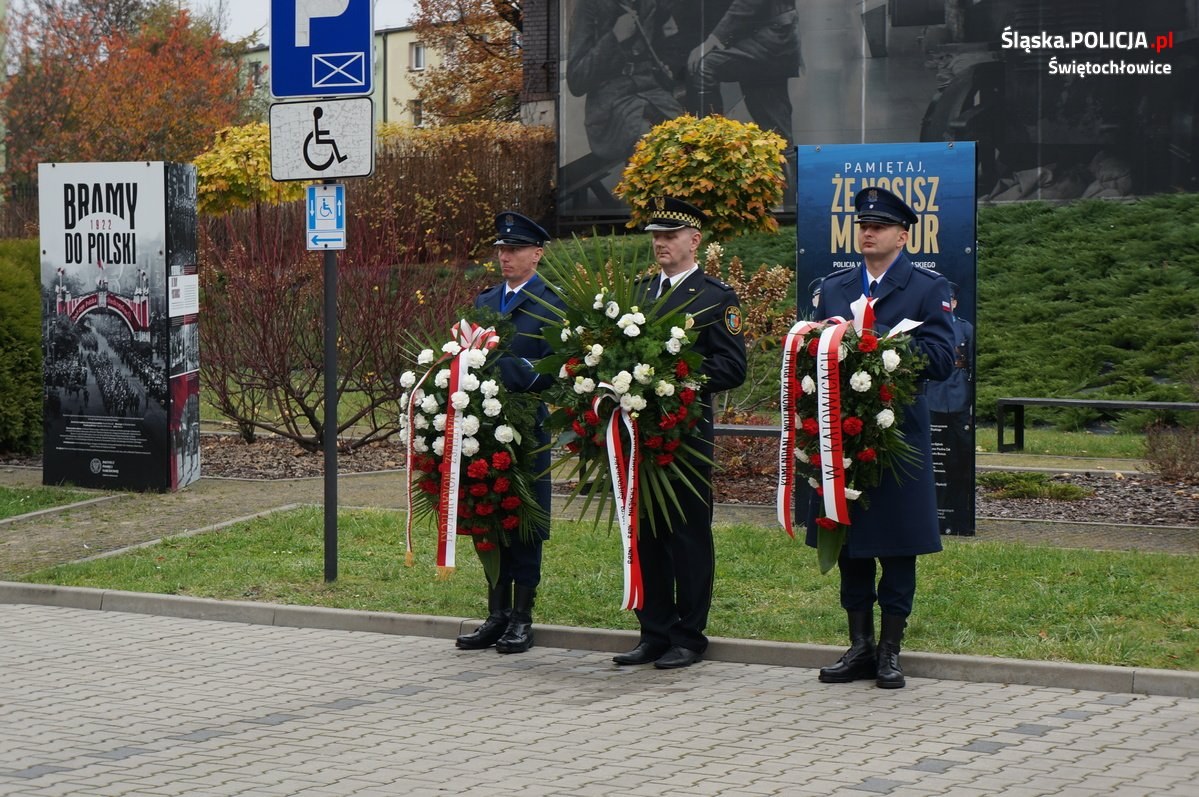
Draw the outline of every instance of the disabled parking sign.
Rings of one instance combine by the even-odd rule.
[[[273,104],[270,109],[271,174],[275,181],[336,179],[371,175],[374,169],[374,126],[373,101],[367,97]]]
[[[309,186],[307,192],[307,217],[306,248],[309,250],[346,249],[345,196],[345,186],[341,184],[322,184]]]

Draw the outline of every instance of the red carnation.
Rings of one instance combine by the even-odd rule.
[[[682,406],[674,413],[677,420],[681,422],[686,420],[689,414],[688,410],[686,406]]]
[[[816,453],[810,454],[809,461],[812,467],[820,467],[822,460],[820,455]]]
[[[696,396],[695,390],[690,388],[684,388],[678,392],[679,398],[683,405],[690,405],[694,400]]]
[[[597,426],[600,421],[598,414],[592,410],[587,410],[584,414],[583,419],[588,425]]]
[[[581,437],[586,436],[587,432],[585,427],[581,424],[579,420],[574,420],[571,425],[574,432]]]
[[[670,453],[663,453],[655,456],[655,461],[658,466],[667,466],[673,461],[674,455]]]
[[[477,539],[475,542],[475,547],[477,551],[484,552],[488,552],[493,550],[497,547],[487,540]]]
[[[470,485],[469,490],[470,495],[477,497],[484,497],[488,492],[488,488],[486,484],[482,482],[476,482]]]
[[[510,480],[504,477],[497,477],[492,485],[492,489],[495,493],[500,494],[508,492],[510,488]]]
[[[434,479],[424,479],[419,484],[420,489],[425,492],[432,494],[437,494],[439,490],[438,482]]]
[[[516,529],[520,524],[520,520],[518,516],[512,515],[504,517],[501,523],[503,528],[510,531]]]
[[[562,409],[568,418],[576,418],[577,412],[574,408],[570,407],[566,407]]]
[[[668,452],[672,452],[678,448],[681,443],[681,439],[674,439],[666,441],[663,445],[663,449]]]
[[[648,448],[653,449],[660,449],[663,445],[663,437],[659,435],[655,435],[648,438],[644,441],[644,445]]]
[[[877,454],[875,450],[871,448],[865,448],[855,456],[860,462],[874,462],[877,458]]]
[[[682,379],[689,375],[690,371],[689,367],[684,360],[680,359],[675,363],[675,374],[677,379]]]
[[[842,422],[842,430],[848,435],[856,435],[862,432],[863,427],[863,423],[859,418],[852,416],[848,416]]]
[[[835,530],[839,524],[834,520],[827,517],[818,517],[815,522],[820,527],[826,530]]]
[[[581,449],[580,443],[575,442],[571,442],[566,444],[566,448],[569,452],[577,454]]]
[[[667,414],[659,421],[659,427],[664,430],[668,430],[677,425],[677,420],[673,414]]]
[[[893,397],[888,385],[882,384],[879,389],[879,398],[884,402],[888,402],[892,401]]]
[[[491,515],[495,510],[495,505],[488,503],[480,503],[475,506],[474,511],[477,516],[484,517]]]
[[[465,503],[460,503],[458,507],[458,516],[462,518],[468,518],[472,517],[472,513],[471,509],[469,505]]]
[[[502,499],[500,504],[503,509],[510,511],[514,510],[520,507],[521,503],[521,499],[517,496],[511,495]]]
[[[489,469],[488,460],[480,458],[471,462],[467,469],[467,474],[470,478],[477,479],[482,479],[486,477]]]
[[[815,437],[819,432],[819,425],[815,418],[805,418],[802,422],[801,427],[804,433]]]
[[[456,533],[459,536],[470,536],[473,532],[472,527],[462,526],[458,526]]]
[[[475,526],[470,529],[472,536],[482,536],[487,534],[488,528],[481,526]]]
[[[565,370],[568,376],[572,378],[577,375],[577,373],[582,362],[578,357],[570,357],[565,364]]]
[[[504,451],[500,451],[493,454],[491,458],[491,466],[498,470],[506,470],[511,466],[512,462],[511,455]]]
[[[808,352],[809,356],[816,357],[818,353],[819,341],[819,337],[813,337],[808,346]]]
[[[878,338],[870,332],[863,332],[857,347],[859,351],[866,353],[874,351],[878,348]]]

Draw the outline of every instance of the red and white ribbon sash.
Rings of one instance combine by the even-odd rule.
[[[452,396],[461,389],[469,370],[469,353],[473,350],[492,350],[500,344],[500,338],[493,328],[485,328],[464,319],[451,326],[451,339],[461,347],[456,354],[444,353],[421,378],[413,388],[407,409],[409,434],[407,443],[408,493],[407,501],[408,517],[406,533],[408,554],[412,554],[412,465],[414,457],[413,446],[415,412],[419,388],[446,360],[450,360],[445,414],[444,447],[439,468],[442,476],[438,498],[437,552],[436,561],[439,572],[447,572],[455,568],[456,561],[455,550],[459,503],[459,486],[461,482],[461,454],[463,434],[463,413],[452,405]]]
[[[795,412],[799,398],[802,394],[799,376],[796,372],[796,361],[802,350],[805,336],[809,331],[823,326],[820,322],[803,321],[795,324],[784,337],[780,381],[780,416],[782,420],[778,460],[778,483],[776,493],[776,508],[778,521],[790,536],[794,537],[792,517],[792,507],[794,491],[796,435],[797,418]]]
[[[639,609],[643,607],[644,591],[637,542],[639,531],[639,493],[638,489],[640,458],[637,422],[628,411],[620,407],[615,392],[609,392],[592,399],[592,410],[598,415],[603,401],[609,398],[618,403],[612,410],[605,431],[608,460],[622,542],[624,583],[621,609],[628,610]],[[629,443],[626,451],[621,432],[622,425],[628,435]],[[611,385],[601,382],[600,387],[611,391]]]
[[[817,413],[819,449],[825,515],[843,525],[849,525],[849,516],[845,491],[845,475],[841,421],[841,387],[839,353],[843,337],[850,322],[842,322],[825,327],[820,336],[817,355]]]

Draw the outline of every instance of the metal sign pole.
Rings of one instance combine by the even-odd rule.
[[[337,579],[337,506],[337,441],[338,419],[337,384],[337,257],[336,250],[326,249],[323,254],[324,286],[324,395],[325,415],[323,435],[324,455],[324,576],[326,583]]]

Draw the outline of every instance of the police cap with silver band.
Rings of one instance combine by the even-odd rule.
[[[703,225],[707,220],[707,216],[698,208],[682,200],[671,197],[656,197],[651,201],[650,218],[644,229],[648,231],[672,231],[687,227],[702,229]]]
[[[885,189],[871,186],[863,189],[855,195],[856,223],[875,223],[891,225],[897,224],[908,228],[917,221],[917,216],[907,204],[895,194]]]
[[[551,237],[547,231],[531,219],[514,211],[503,211],[495,216],[495,225],[498,239],[494,242],[494,246],[543,246]]]

